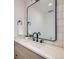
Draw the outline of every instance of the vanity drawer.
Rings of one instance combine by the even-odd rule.
[[[44,58],[30,50],[17,43],[15,41],[14,46],[15,50],[14,48],[15,52],[15,58],[17,53],[19,55],[20,54],[23,58],[21,59],[25,58],[23,59],[47,59],[45,58]],[[19,57],[18,56],[18,58],[19,58]]]

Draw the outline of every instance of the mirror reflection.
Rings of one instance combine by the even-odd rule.
[[[30,22],[30,25],[28,25],[28,32],[29,34],[33,34],[35,32],[39,32],[42,34],[38,37],[49,40],[55,40],[55,31],[56,33],[55,28],[55,0],[39,0],[39,1],[30,7],[29,6],[28,13],[28,22]]]

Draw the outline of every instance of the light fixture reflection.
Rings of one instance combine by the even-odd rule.
[[[50,3],[49,2],[48,6],[52,6],[54,4]]]

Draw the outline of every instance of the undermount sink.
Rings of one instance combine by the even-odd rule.
[[[40,43],[35,41],[33,41],[33,39],[28,37],[27,39],[26,37],[24,41],[27,42],[27,44],[35,47],[40,48],[45,47],[45,44],[44,43]],[[25,40],[26,40],[27,41],[25,41]]]
[[[19,43],[23,43],[23,45],[27,45],[29,48],[31,45],[32,47],[36,47],[37,49],[41,49],[47,45],[45,43],[40,43],[40,42],[33,41],[33,39],[29,37],[26,37],[25,39],[21,39],[20,38],[15,41],[18,41]],[[20,40],[19,39],[20,39]]]

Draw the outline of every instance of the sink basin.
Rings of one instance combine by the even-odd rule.
[[[38,48],[41,48],[45,46],[45,44],[43,43],[37,42],[32,40],[34,39],[30,38],[24,38],[26,39],[25,43],[27,40],[27,44]]]

